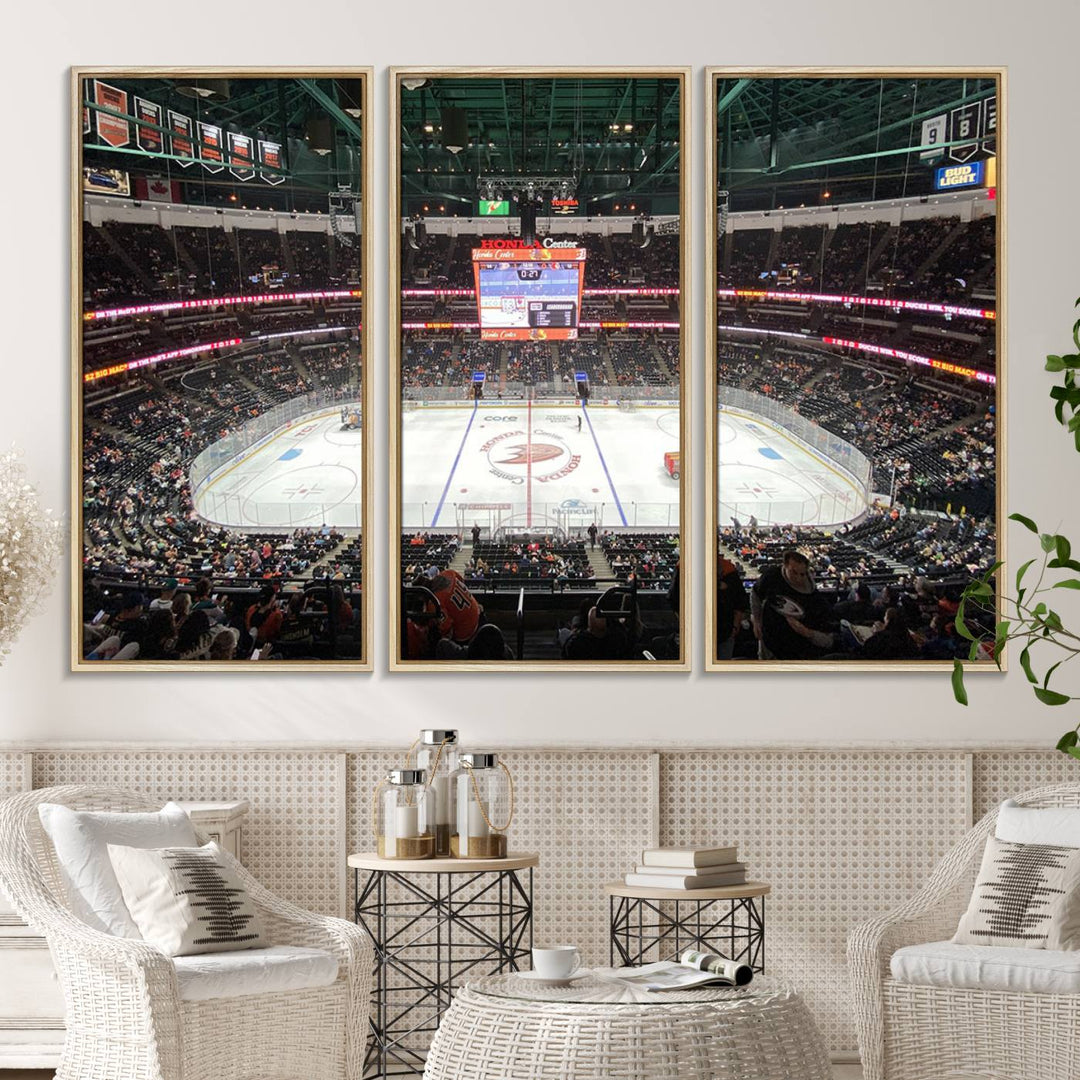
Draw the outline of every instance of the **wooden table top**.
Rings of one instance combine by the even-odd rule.
[[[373,852],[350,854],[347,859],[348,866],[355,869],[404,873],[439,873],[443,874],[458,873],[497,872],[538,867],[540,860],[538,853],[510,853],[504,858],[449,858],[409,859],[384,858]]]

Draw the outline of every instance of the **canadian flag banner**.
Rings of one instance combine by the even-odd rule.
[[[167,203],[181,203],[179,182],[171,180],[165,177],[152,175],[144,177],[137,177],[135,184],[135,198],[149,201]]]

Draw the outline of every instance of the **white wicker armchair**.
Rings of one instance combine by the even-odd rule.
[[[890,957],[901,947],[951,938],[967,906],[988,836],[994,831],[997,814],[996,808],[965,836],[939,864],[920,893],[895,910],[857,927],[848,939],[848,955],[858,1036],[865,1080],[930,1080],[958,1073],[1010,1080],[1065,1080],[1080,1077],[1080,994],[1028,994],[915,985],[897,982],[890,974]],[[1019,804],[1038,807],[1080,807],[1080,783],[1033,790],[1015,798]]]
[[[0,802],[0,882],[18,912],[47,939],[64,996],[66,1037],[56,1080],[360,1080],[368,1031],[373,949],[366,933],[349,921],[316,915],[275,897],[226,854],[259,912],[271,944],[322,949],[333,954],[339,964],[338,980],[326,987],[187,1002],[181,999],[173,961],[142,941],[111,936],[88,927],[68,910],[53,848],[38,820],[40,802],[60,803],[76,810],[149,811],[160,807],[137,795],[86,787],[67,786],[32,791]]]

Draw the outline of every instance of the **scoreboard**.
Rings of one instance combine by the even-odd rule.
[[[481,339],[486,340],[571,340],[577,338],[583,288],[586,252],[583,248],[528,248],[506,250],[474,249],[473,264]]]

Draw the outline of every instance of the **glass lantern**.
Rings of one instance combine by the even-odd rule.
[[[376,815],[375,826],[378,856],[390,859],[422,859],[434,857],[435,849],[435,821],[437,802],[434,792],[427,784],[424,769],[400,769],[391,771],[376,791]]]
[[[435,795],[435,856],[440,857],[450,857],[450,839],[453,828],[455,804],[450,794],[453,779],[459,770],[459,758],[458,731],[451,729],[423,729],[421,733],[416,755],[416,766],[427,773],[429,788]]]
[[[514,814],[514,794],[510,772],[494,753],[464,753],[459,756],[460,768],[455,780],[456,796],[456,831],[451,837],[451,852],[454,857],[488,859],[505,858],[508,850],[507,835]]]

